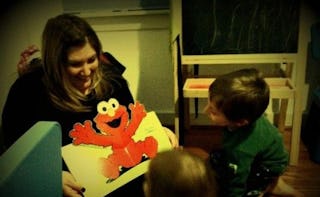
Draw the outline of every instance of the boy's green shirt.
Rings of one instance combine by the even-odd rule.
[[[243,196],[246,191],[246,184],[253,163],[255,160],[255,165],[262,165],[269,169],[271,174],[281,175],[284,171],[288,163],[288,153],[285,149],[282,136],[278,129],[274,126],[263,116],[262,116],[252,124],[248,126],[232,131],[225,129],[223,133],[223,148],[229,166],[233,167],[234,176],[228,180],[223,181],[228,191],[226,191],[227,196]]]

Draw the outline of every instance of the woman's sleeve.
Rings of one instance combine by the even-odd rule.
[[[3,109],[2,116],[2,130],[4,137],[4,143],[6,148],[8,148],[24,133],[22,132],[27,130],[27,125],[29,125],[24,122],[28,120],[28,116],[24,117],[25,120],[22,120],[23,116],[26,115],[26,111],[28,111],[28,107],[24,103],[21,85],[17,80],[11,87],[8,94],[6,102]]]
[[[6,148],[10,147],[18,138],[24,134],[24,132],[28,130],[35,122],[33,116],[34,116],[33,112],[35,111],[33,102],[35,102],[31,97],[32,92],[27,91],[24,81],[19,78],[11,87],[8,94],[3,110],[2,117],[2,129],[4,137],[4,143]]]

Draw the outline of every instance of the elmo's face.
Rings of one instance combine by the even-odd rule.
[[[118,135],[122,132],[124,132],[128,122],[128,113],[126,107],[123,106],[119,104],[117,100],[113,98],[110,98],[108,102],[104,101],[102,101],[97,105],[97,109],[98,113],[94,119],[96,123],[97,127],[101,132],[102,133],[106,135],[114,135],[112,136]]]

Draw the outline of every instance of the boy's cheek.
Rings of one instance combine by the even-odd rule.
[[[213,125],[217,125],[219,122],[216,117],[212,115],[208,115],[209,118],[213,124]]]
[[[228,122],[222,118],[211,115],[209,115],[209,117],[211,121],[214,126],[228,126]]]

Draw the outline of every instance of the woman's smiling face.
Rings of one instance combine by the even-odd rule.
[[[90,93],[90,91],[93,81],[93,77],[95,72],[98,67],[99,63],[98,57],[95,50],[93,49],[91,45],[87,42],[83,47],[77,47],[71,48],[68,54],[68,60],[67,64],[66,69],[67,76],[72,86],[82,93],[86,95]]]

